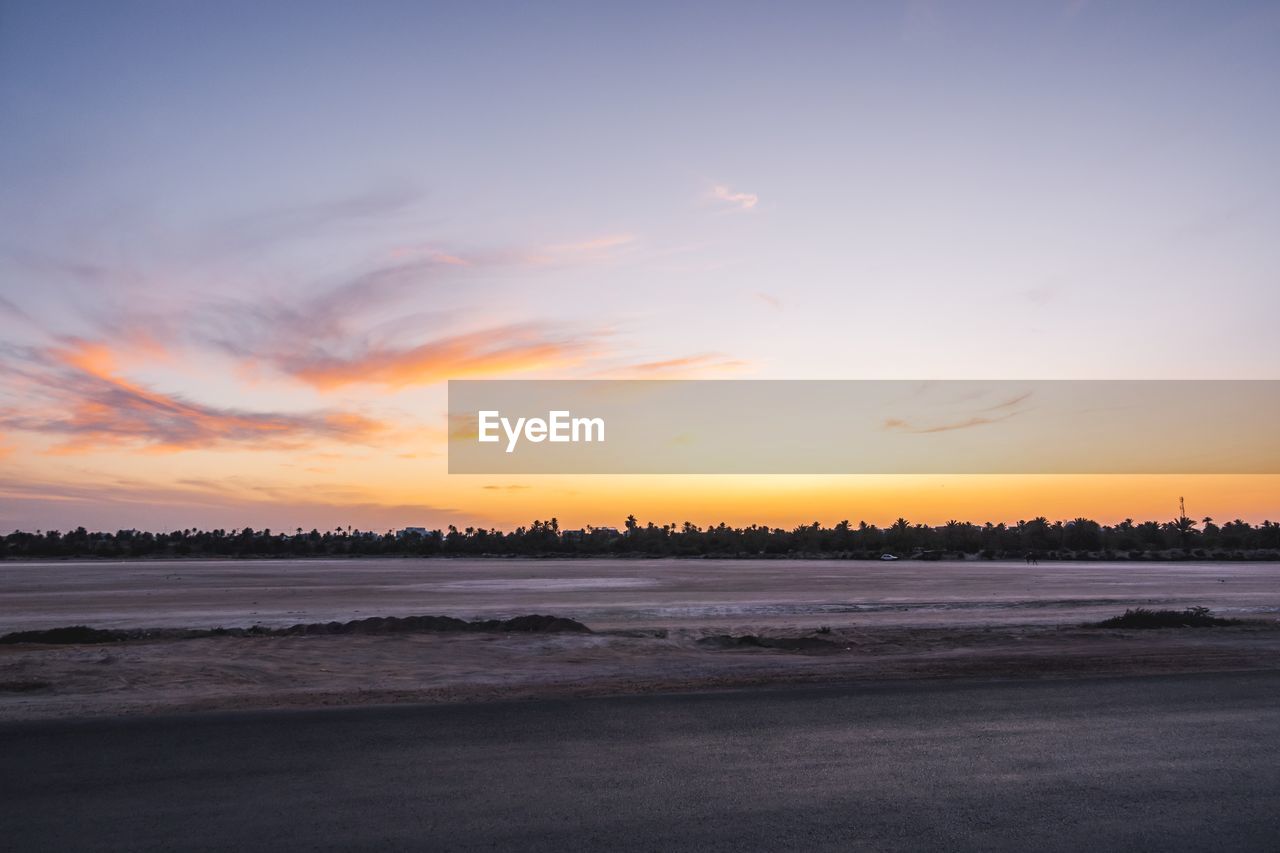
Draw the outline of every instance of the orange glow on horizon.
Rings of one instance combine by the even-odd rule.
[[[473,493],[486,518],[495,526],[508,527],[554,516],[570,526],[618,524],[630,513],[642,522],[751,525],[755,524],[788,527],[818,521],[826,526],[845,520],[886,526],[902,515],[913,523],[942,524],[951,519],[979,523],[1012,523],[1042,515],[1053,520],[1084,516],[1108,524],[1131,518],[1138,520],[1166,520],[1176,515],[1178,495],[1186,495],[1191,514],[1229,520],[1238,517],[1257,523],[1280,517],[1280,475],[1014,475],[773,477],[614,476],[526,477],[507,483],[495,483],[491,477],[453,475],[449,484],[455,495]]]

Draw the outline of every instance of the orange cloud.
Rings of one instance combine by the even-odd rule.
[[[311,356],[283,359],[281,366],[286,372],[322,390],[363,383],[399,388],[453,379],[559,369],[578,364],[596,352],[594,344],[587,340],[559,339],[544,336],[533,326],[512,326],[492,329],[435,340],[415,347],[375,349],[353,357]]]
[[[314,440],[367,441],[387,428],[381,423],[354,413],[330,412],[288,413],[253,412],[202,405],[174,395],[157,392],[116,375],[116,354],[108,347],[96,342],[72,341],[65,347],[27,353],[35,367],[23,376],[43,390],[44,412],[0,410],[0,424],[10,429],[65,437],[51,453],[76,453],[102,447],[133,446],[152,451],[172,451],[232,445],[276,449],[303,446]]]
[[[478,417],[470,413],[455,413],[451,412],[448,416],[448,432],[447,439],[452,440],[476,440],[479,434]]]
[[[50,350],[50,355],[56,360],[68,366],[76,368],[91,376],[104,379],[117,371],[117,359],[112,349],[104,344],[93,342],[74,340],[67,347]]]

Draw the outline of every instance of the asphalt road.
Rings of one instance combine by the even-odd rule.
[[[17,724],[0,727],[0,847],[17,850],[333,849],[510,850],[1257,850],[1280,850],[1280,672],[1044,682],[899,684],[477,705],[177,716],[123,720]]]

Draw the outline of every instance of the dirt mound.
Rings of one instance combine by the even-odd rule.
[[[471,630],[519,632],[567,633],[592,633],[589,628],[576,620],[548,615],[527,615],[504,620],[490,620],[482,622],[473,622]]]
[[[792,651],[837,651],[844,647],[832,641],[816,637],[769,637],[750,634],[746,635],[715,635],[701,638],[696,641],[701,646],[718,649],[749,648],[765,648]]]
[[[456,618],[440,616],[413,616],[409,617],[372,617],[344,622],[298,624],[282,629],[255,629],[261,634],[275,636],[355,634],[431,633],[473,630],[470,623]]]

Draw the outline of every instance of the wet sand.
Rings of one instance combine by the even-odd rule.
[[[1280,564],[1021,564],[803,561],[491,561],[357,560],[309,561],[0,564],[0,633],[77,624],[116,628],[281,625],[382,615],[443,614],[468,619],[547,613],[579,619],[597,632],[589,635],[500,634],[253,637],[214,637],[68,646],[0,645],[0,720],[191,711],[601,695],[768,685],[936,678],[1053,678],[1280,669]],[[1197,605],[1258,622],[1229,628],[1141,631],[1082,629],[1082,623],[1118,614],[1127,607],[1180,608]],[[816,649],[721,648],[707,638],[748,635],[823,640]]]
[[[0,632],[66,626],[208,628],[350,620],[368,616],[445,615],[468,619],[547,613],[574,618],[595,628],[799,624],[823,624],[837,618],[884,625],[1032,623],[1056,624],[1100,618],[1131,606],[1166,607],[1207,606],[1224,615],[1280,616],[1280,563],[1045,563],[1039,566],[981,561],[956,562],[793,560],[436,560],[394,559],[334,560],[95,562],[0,563]]]

